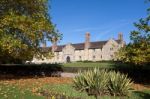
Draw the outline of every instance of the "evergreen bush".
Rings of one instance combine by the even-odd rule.
[[[105,95],[122,96],[128,96],[130,92],[131,86],[132,84],[131,79],[127,78],[127,75],[122,74],[118,72],[103,70],[97,69],[99,68],[94,68],[94,70],[88,70],[83,72],[79,72],[78,74],[79,75],[75,77],[73,81],[74,81],[74,85],[75,89],[80,90],[78,91],[83,91],[87,92],[88,95],[93,95],[97,98],[99,96]]]

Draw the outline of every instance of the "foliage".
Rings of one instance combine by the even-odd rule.
[[[11,62],[11,60],[21,60],[19,61],[31,60],[36,52],[40,52],[39,49],[38,49],[41,44],[42,43],[46,41],[44,40],[51,40],[53,36],[58,37],[61,35],[55,30],[55,26],[52,23],[49,16],[48,11],[48,0],[35,0],[37,1],[31,0],[1,0],[0,3],[0,49],[0,53],[2,53],[0,56],[0,62],[6,62],[7,64],[7,61]]]
[[[99,71],[99,70],[95,68],[92,72],[92,70],[89,70],[86,72],[81,73],[80,71],[79,76],[75,77],[74,82],[74,86],[77,90],[81,91],[85,91],[89,94],[87,95],[95,95],[96,98],[99,94],[100,96],[105,94],[106,92],[107,94],[107,85],[108,79],[105,78],[108,78],[107,72],[105,70]]]
[[[127,75],[122,74],[119,72],[114,72],[112,71],[108,73],[109,76],[109,80],[108,89],[111,95],[116,96],[125,96],[130,94],[130,90],[131,90],[132,83],[131,79],[127,78]]]
[[[129,94],[129,90],[130,90],[132,84],[131,80],[127,78],[127,75],[124,75],[118,72],[117,73],[115,72],[103,70],[100,70],[95,68],[94,70],[90,70],[82,72],[83,73],[79,72],[78,77],[77,75],[74,79],[74,86],[77,90],[82,91],[84,91],[88,93],[88,95],[93,95],[97,98],[99,96],[112,94],[111,95],[117,96],[115,95],[120,96],[127,96]]]
[[[134,23],[134,25],[137,29],[138,30],[131,31],[131,35],[130,36],[131,42],[124,48],[120,49],[119,53],[118,54],[118,59],[125,62],[129,62],[140,65],[144,64],[148,64],[150,61],[150,23],[149,25],[150,21],[150,15],[149,13],[150,9],[148,9],[148,16],[146,18],[142,18],[138,21],[140,22]]]
[[[38,91],[42,94],[40,95],[46,96],[47,94],[48,97],[55,96],[56,99],[63,99],[61,98],[66,99],[93,99],[92,95],[90,98],[86,93],[81,93],[77,91],[72,88],[72,85],[68,84],[48,84],[46,85],[45,85]]]
[[[72,82],[71,78],[61,78],[48,77],[44,78],[29,78],[21,79],[5,80],[1,80],[0,83],[0,99],[59,99],[61,98],[56,98],[61,96],[68,97],[69,97],[69,99],[75,98],[76,99],[94,99],[94,97],[90,96],[89,96],[85,93],[81,93],[77,91],[72,88]],[[101,99],[149,99],[150,95],[150,91],[149,89],[143,90],[142,88],[142,91],[134,91],[131,95],[130,97],[121,97],[115,96],[117,97],[111,96],[102,96],[98,98]],[[46,93],[44,94],[40,93],[38,92],[42,92]],[[70,83],[68,83],[68,80],[70,80]],[[57,94],[59,96],[54,96]],[[46,92],[43,91],[48,91]],[[65,99],[64,97],[63,99]],[[51,96],[48,96],[49,95]]]

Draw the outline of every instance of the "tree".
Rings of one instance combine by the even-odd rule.
[[[146,11],[148,11],[148,16],[146,18],[142,18],[138,21],[140,22],[134,23],[134,25],[137,29],[138,30],[131,31],[130,37],[131,41],[127,46],[121,49],[120,50],[118,54],[120,60],[125,61],[123,62],[128,62],[140,65],[142,65],[146,64],[150,62],[150,13],[149,15],[150,8]]]
[[[46,39],[50,41],[54,37],[60,38],[60,33],[57,32],[54,25],[52,23],[49,15],[48,12],[49,7],[48,6],[48,0],[1,0],[0,3],[0,54],[0,62],[10,62],[16,60],[23,61],[32,59],[34,54],[37,53],[39,53],[40,50],[39,49],[41,43]]]

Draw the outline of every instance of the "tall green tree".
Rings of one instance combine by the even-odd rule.
[[[121,49],[120,50],[118,54],[120,60],[125,61],[123,62],[128,62],[140,65],[144,65],[145,64],[150,63],[150,15],[149,11],[150,13],[150,8],[147,10],[148,14],[146,18],[142,18],[138,21],[140,22],[134,23],[134,25],[137,29],[133,31],[131,31],[130,37],[131,41],[127,46]]]
[[[37,53],[39,53],[39,48],[41,44],[45,39],[51,41],[52,38],[54,37],[58,37],[61,35],[56,31],[55,27],[51,21],[50,16],[48,13],[49,7],[48,2],[51,2],[47,0],[0,0],[0,61],[1,63],[6,62],[15,62],[16,60],[23,61],[30,60],[32,59],[34,54]]]

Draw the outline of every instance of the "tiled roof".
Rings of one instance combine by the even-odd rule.
[[[106,41],[98,41],[96,42],[90,42],[90,46],[89,49],[99,49],[100,47],[100,50],[103,46],[104,45],[108,42]],[[85,45],[85,43],[78,43],[76,44],[71,44],[75,49],[76,50],[83,50]],[[58,52],[62,51],[62,49],[67,45],[61,45],[56,47],[58,48],[54,51],[56,52]]]
[[[91,42],[90,45],[89,49],[100,49],[98,48],[102,49],[103,45],[104,45],[108,42],[106,41],[98,41],[96,42]]]
[[[78,50],[83,50],[84,48],[84,43],[78,43],[76,44],[72,44],[75,49]]]
[[[59,52],[63,50],[62,49],[66,46],[64,45],[60,45],[59,47],[58,45],[55,51],[55,52]]]
[[[94,42],[90,42],[89,50],[90,49],[102,49],[103,47],[107,42],[108,41],[98,41]],[[75,49],[76,50],[83,50],[84,49],[85,43],[78,43],[76,44],[71,44]],[[55,52],[59,52],[63,50],[62,49],[67,45],[59,45],[59,47],[58,45],[55,51]],[[44,48],[45,51],[51,50],[51,47],[46,47],[48,48]],[[121,42],[121,40],[115,40],[116,42],[120,44]]]

